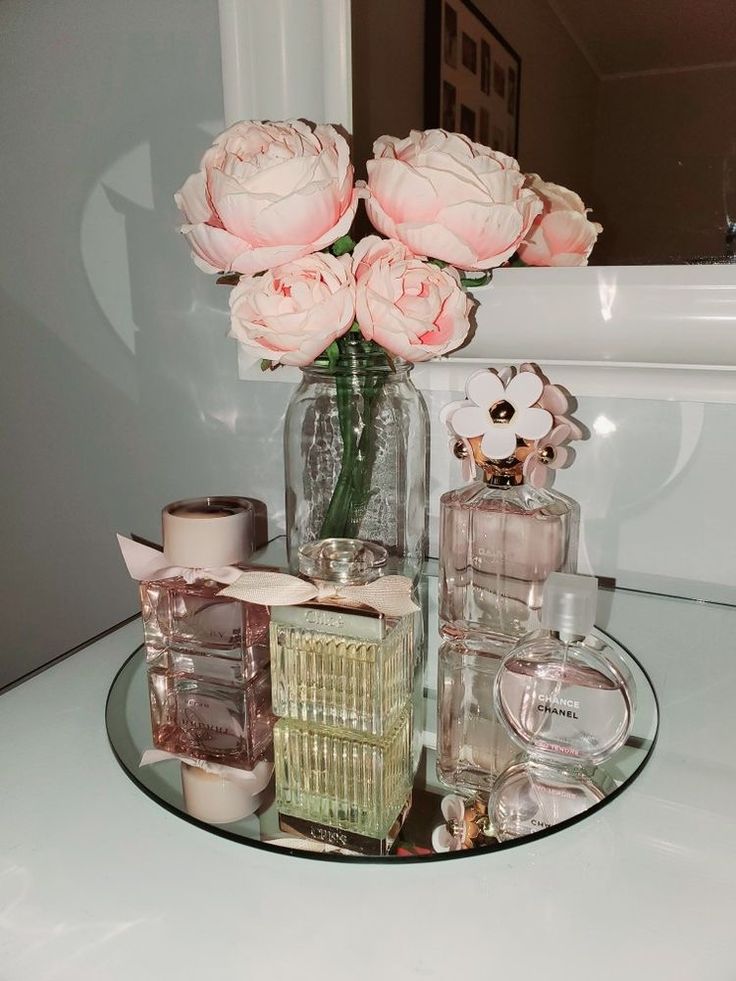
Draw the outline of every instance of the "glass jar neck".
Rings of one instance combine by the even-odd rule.
[[[367,373],[376,374],[390,378],[401,379],[406,378],[413,367],[411,363],[390,355],[375,343],[366,340],[357,334],[349,334],[338,340],[339,356],[331,363],[323,355],[313,363],[302,368],[303,375],[306,380],[316,380],[339,376],[350,376]]]

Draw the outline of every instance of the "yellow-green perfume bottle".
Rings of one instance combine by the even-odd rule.
[[[400,577],[381,577],[388,553],[380,546],[351,539],[327,539],[300,548],[300,572],[314,587],[315,596],[300,604],[271,605],[272,685],[274,713],[281,717],[275,727],[275,763],[276,797],[282,828],[366,853],[388,850],[407,805],[412,783],[412,697],[418,612],[410,598],[411,582]]]
[[[273,709],[277,716],[378,736],[394,731],[412,693],[415,662],[416,615],[413,611],[403,615],[389,615],[359,601],[360,588],[378,580],[388,557],[384,547],[351,539],[330,539],[305,545],[300,551],[300,571],[316,585],[323,597],[299,605],[272,606],[270,632]],[[394,582],[400,577],[387,577],[382,583]]]

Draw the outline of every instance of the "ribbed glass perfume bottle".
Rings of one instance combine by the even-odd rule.
[[[351,734],[341,730],[280,719],[274,728],[277,805],[280,813],[368,837],[379,839],[387,835],[406,801],[412,785],[411,758],[411,713],[408,706],[393,728],[382,737]]]
[[[419,626],[416,612],[390,617],[365,604],[349,591],[377,582],[388,557],[383,547],[350,539],[329,539],[304,545],[300,550],[300,570],[327,597],[292,606],[273,606],[271,626],[274,712],[281,717],[274,730],[276,797],[282,828],[372,853],[391,847],[393,829],[406,807],[412,784],[412,700],[415,659],[415,636]]]
[[[270,633],[274,713],[279,716],[381,737],[394,728],[411,695],[415,663],[416,616],[390,617],[357,603],[317,600],[303,605],[272,607]],[[347,539],[331,539],[304,546],[300,551],[300,571],[316,582],[358,585],[376,580],[386,562],[386,551],[382,547]]]

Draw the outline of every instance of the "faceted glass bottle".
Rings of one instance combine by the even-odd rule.
[[[271,750],[273,723],[268,644],[268,609],[217,595],[224,584],[207,576],[207,570],[227,565],[242,568],[251,550],[252,504],[243,498],[207,498],[170,504],[163,511],[164,552],[161,565],[192,569],[191,582],[181,576],[141,581],[140,594],[146,649],[153,744],[166,751],[248,769]]]
[[[516,644],[504,659],[494,684],[494,704],[499,718],[513,740],[533,758],[554,762],[565,761],[578,765],[597,764],[608,758],[624,745],[632,727],[635,704],[634,682],[626,666],[612,650],[595,638],[587,639],[593,626],[596,605],[597,583],[593,577],[553,574],[545,585],[542,618],[543,629]]]
[[[447,641],[440,647],[438,659],[437,714],[437,776],[444,785],[466,796],[489,792],[495,779],[518,753],[518,748],[498,721],[493,705],[493,685],[501,663],[500,655],[477,643]]]
[[[553,571],[575,571],[577,551],[579,515],[578,503],[551,490],[535,488],[523,482],[522,464],[512,459],[486,470],[484,480],[444,494],[440,503],[440,628],[443,635],[451,638],[482,637],[495,642],[501,654],[518,638],[538,627],[543,584]]]

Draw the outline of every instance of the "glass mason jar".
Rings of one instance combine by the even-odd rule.
[[[291,569],[295,569],[300,545],[326,538],[356,538],[382,545],[389,553],[388,572],[417,577],[427,554],[428,418],[425,402],[408,375],[413,366],[397,358],[390,361],[382,349],[354,333],[341,338],[339,358],[333,365],[321,360],[303,369],[303,379],[290,400],[285,419],[285,472],[287,544]]]

